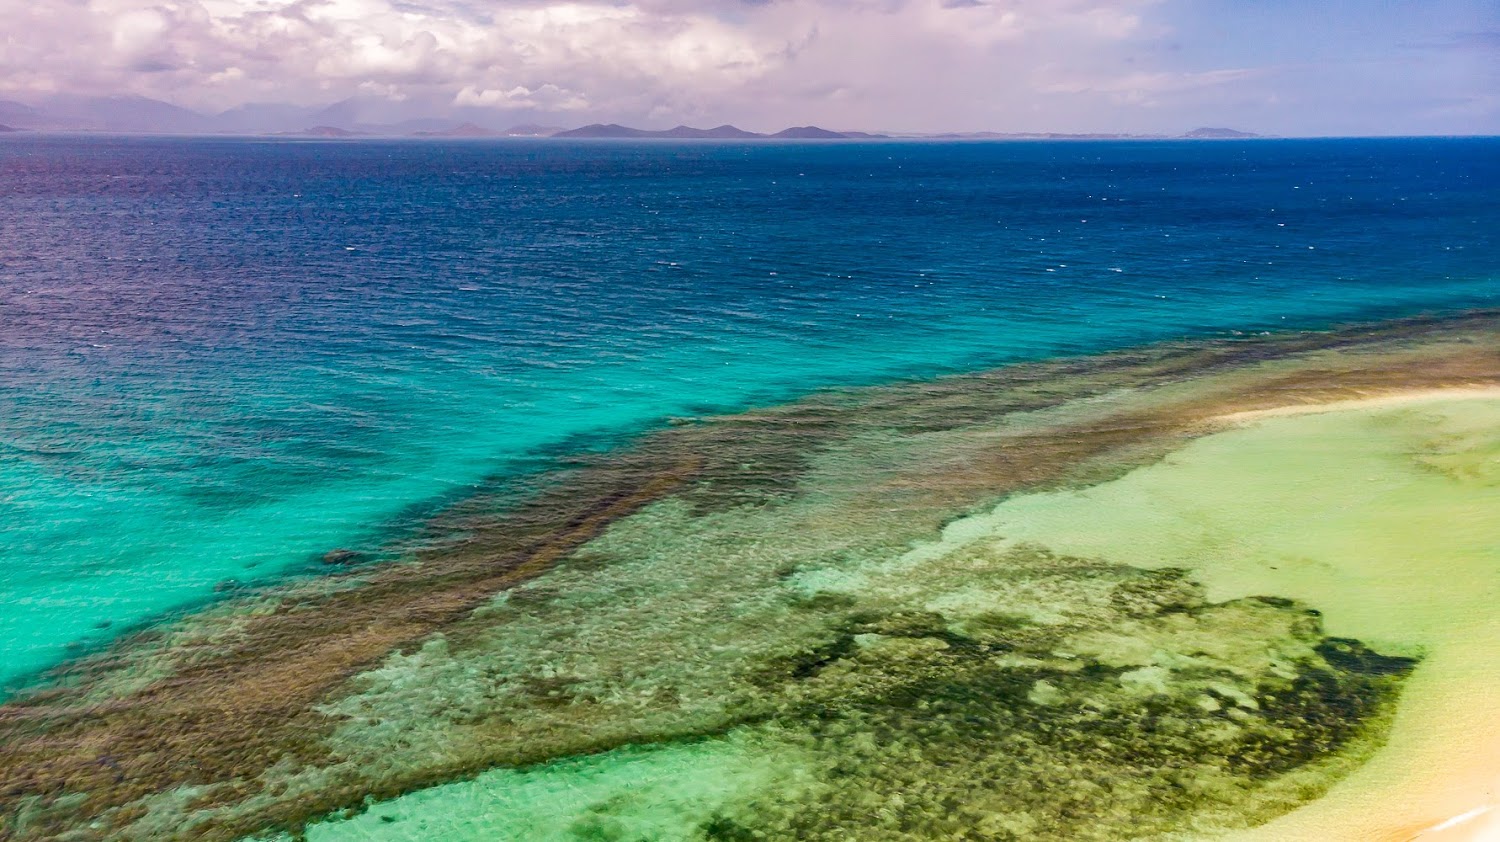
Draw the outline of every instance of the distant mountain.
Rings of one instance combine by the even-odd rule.
[[[657,133],[628,127],[617,124],[591,124],[579,128],[557,132],[551,137],[560,138],[638,138],[659,136]]]
[[[810,126],[790,128],[772,135],[750,132],[728,124],[709,129],[701,129],[685,126],[679,126],[666,130],[645,130],[614,124],[592,124],[580,128],[554,133],[552,137],[565,138],[600,138],[631,139],[650,138],[683,139],[841,139],[853,137],[879,137],[862,133],[845,134]]]
[[[309,137],[318,138],[347,138],[368,136],[364,133],[333,126],[320,125],[296,131],[291,131],[275,133],[279,136]]]
[[[22,129],[15,128],[4,124],[0,124],[0,133],[9,133],[18,132]]]
[[[43,112],[46,128],[131,133],[202,133],[214,131],[213,120],[205,115],[165,102],[138,96],[83,97],[77,96],[55,96],[44,101],[38,110]]]
[[[49,131],[177,132],[190,132],[204,130],[207,120],[201,115],[160,101],[137,97],[97,97],[53,96],[36,107],[12,101],[0,101],[0,122],[18,128]]]
[[[769,136],[778,139],[847,139],[848,135],[838,132],[831,131],[814,126],[803,126],[786,129]]]
[[[380,118],[371,114],[374,109],[370,108],[368,100],[358,97],[351,97],[331,104],[310,114],[309,120],[319,126],[334,126],[351,125],[364,122],[377,122]]]
[[[561,131],[561,127],[553,127],[530,124],[517,125],[503,131],[499,131],[484,127],[472,122],[466,122],[450,128],[433,130],[423,130],[412,132],[412,136],[425,137],[475,138],[490,137],[550,137]]]
[[[0,100],[0,121],[14,128],[32,128],[46,119],[41,112],[31,107],[18,102],[4,100]]]
[[[320,109],[278,104],[250,103],[215,114],[207,115],[158,100],[134,96],[92,97],[56,96],[39,102],[36,107],[0,100],[0,122],[22,128],[50,131],[192,134],[260,134],[295,131],[309,125],[338,125],[335,121],[312,119]]]
[[[1185,133],[1180,137],[1195,139],[1224,139],[1257,138],[1262,136],[1254,133],[1240,131],[1228,128],[1214,127],[1200,127]]]
[[[313,123],[325,122],[313,119],[317,109],[304,107],[274,104],[250,103],[221,112],[213,117],[214,128],[217,132],[243,134],[259,134],[272,132],[293,131]]]
[[[1013,132],[1007,133],[988,131],[954,132],[925,135],[909,135],[931,139],[952,139],[975,140],[991,139],[1014,140],[1130,140],[1167,139],[1167,135],[1115,133],[1069,133],[1047,132]]]
[[[678,138],[734,139],[748,139],[764,137],[762,134],[746,131],[731,125],[726,124],[709,129],[697,129],[685,126],[680,126],[662,133],[662,136]]]
[[[615,124],[593,124],[576,129],[557,132],[551,136],[562,138],[609,138],[624,139],[647,138],[686,139],[744,139],[765,137],[759,134],[742,130],[730,125],[723,125],[710,129],[699,129],[682,125],[666,130],[642,130]]]
[[[952,139],[1120,140],[1257,138],[1261,135],[1224,127],[1200,127],[1177,136],[1115,133],[1006,132],[894,133],[841,132],[814,126],[796,126],[770,135],[744,130],[728,124],[704,129],[683,125],[664,130],[645,130],[617,124],[593,124],[569,130],[529,123],[498,131],[484,125],[496,116],[482,109],[468,108],[438,111],[445,117],[411,117],[413,104],[392,102],[378,97],[353,97],[324,106],[302,106],[268,103],[249,103],[214,114],[204,114],[163,101],[137,96],[99,97],[56,95],[28,104],[0,99],[0,125],[22,130],[186,134],[272,134],[296,137],[416,136],[425,137],[509,137],[714,139],[731,140],[781,139],[812,140],[907,138],[939,140]]]
[[[503,135],[514,137],[551,137],[562,131],[561,127],[544,126],[536,124],[522,124],[510,128],[504,131]]]
[[[415,131],[412,136],[423,137],[470,138],[495,137],[502,133],[479,126],[471,122],[467,122],[448,129],[432,131]]]

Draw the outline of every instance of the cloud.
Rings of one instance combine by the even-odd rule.
[[[1089,79],[1074,78],[1058,80],[1045,86],[1045,92],[1063,94],[1101,94],[1118,104],[1158,106],[1179,101],[1185,96],[1195,96],[1201,92],[1214,90],[1217,97],[1220,89],[1247,80],[1264,77],[1268,71],[1264,69],[1235,68],[1193,72],[1136,72],[1110,75]]]
[[[923,75],[934,63],[963,66],[966,73],[1015,75],[1015,58],[1033,54],[1041,39],[1067,40],[1074,48],[1095,48],[1133,36],[1149,3],[1072,0],[717,0],[635,0],[631,2],[524,0],[502,4],[472,0],[72,0],[56,15],[31,0],[0,0],[10,34],[0,55],[0,86],[12,93],[141,94],[211,110],[259,100],[313,103],[376,90],[389,99],[483,108],[575,111],[591,107],[618,114],[699,113],[740,98],[785,100],[791,91],[838,90],[846,101],[878,96],[884,82]]]
[[[448,96],[467,88],[496,91],[591,87],[684,84],[708,88],[756,73],[769,46],[706,13],[587,2],[523,4],[491,7],[452,2],[375,0],[223,0],[144,2],[140,0],[92,0],[71,6],[61,21],[27,10],[23,0],[0,0],[10,30],[28,35],[9,39],[0,57],[0,75],[11,90],[63,90],[92,93],[172,94],[205,104],[227,105],[258,97],[318,100],[372,83],[389,85],[413,96],[446,87]]]
[[[318,106],[353,96],[381,102],[384,116],[493,113],[495,120],[543,115],[653,124],[734,122],[762,130],[810,122],[862,129],[1178,130],[1202,123],[1197,113],[1214,104],[1308,101],[1279,70],[1286,56],[1247,61],[1242,44],[1221,43],[1233,20],[1189,21],[1182,4],[1160,0],[50,0],[0,0],[0,98],[35,99],[49,93],[138,94],[210,112],[256,101]],[[1493,50],[1493,28],[1475,25],[1459,40],[1466,50]],[[1443,96],[1481,95],[1476,85],[1455,84],[1445,80]],[[1390,42],[1444,34],[1392,30]],[[1319,39],[1317,50],[1355,52],[1349,46]]]
[[[533,108],[546,111],[580,111],[590,107],[588,100],[582,96],[554,85],[546,84],[535,90],[520,86],[504,91],[467,86],[456,95],[453,104],[462,107],[503,108]]]

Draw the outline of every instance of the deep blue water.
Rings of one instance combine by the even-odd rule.
[[[1500,139],[1446,139],[1212,142],[914,143],[319,142],[13,135],[0,140],[0,683],[12,682],[124,627],[212,597],[215,584],[301,572],[330,547],[377,548],[421,517],[490,479],[536,470],[553,449],[612,445],[669,417],[782,399],[822,387],[918,376],[1177,337],[1316,326],[1343,320],[1500,305]]]

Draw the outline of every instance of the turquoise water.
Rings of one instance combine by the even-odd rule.
[[[0,633],[0,682],[9,684],[150,618],[208,600],[231,585],[320,570],[319,556],[336,546],[378,553],[449,502],[541,472],[559,455],[620,444],[667,419],[777,400],[818,388],[918,376],[1175,337],[1276,329],[1500,303],[1500,140],[1272,141],[1222,143],[800,144],[308,142],[43,137],[0,140]]]

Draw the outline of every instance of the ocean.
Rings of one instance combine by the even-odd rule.
[[[907,142],[318,141],[22,135],[0,138],[0,686],[15,688],[43,670],[128,632],[254,584],[322,573],[324,553],[343,548],[373,559],[401,554],[435,514],[480,492],[523,494],[563,460],[620,447],[675,418],[744,409],[831,388],[909,380],[1177,338],[1247,334],[1500,305],[1500,139],[1373,139],[1182,142]]]

